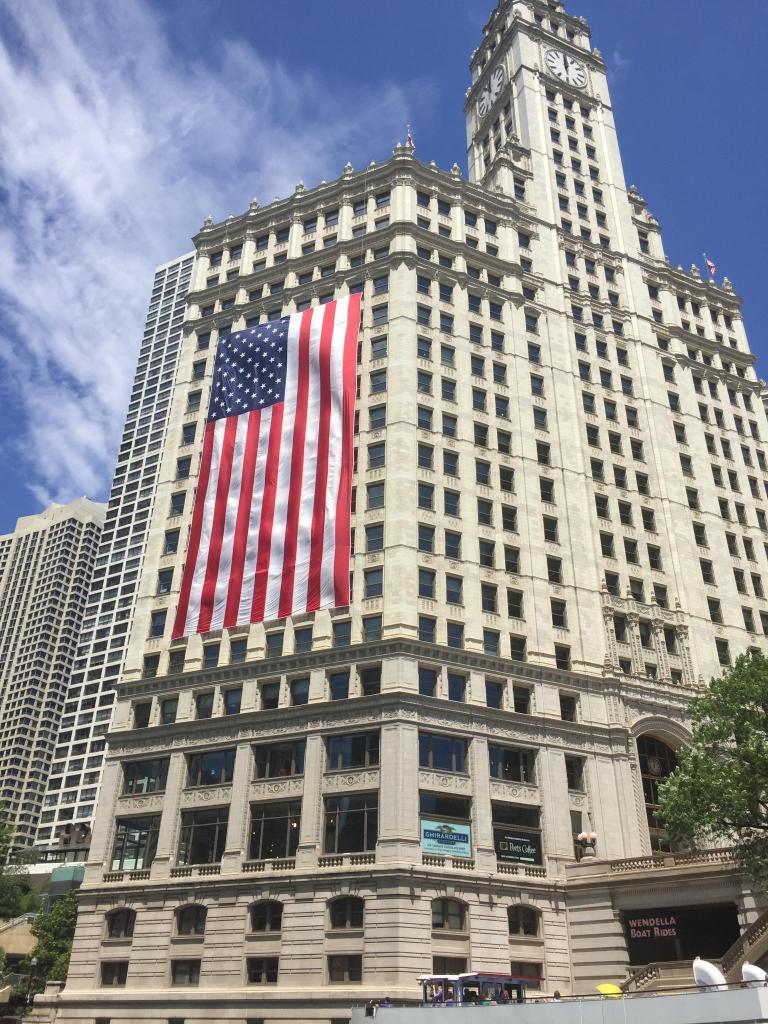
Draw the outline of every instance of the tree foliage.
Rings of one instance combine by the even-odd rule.
[[[30,970],[29,961],[33,957],[38,958],[34,971],[37,989],[42,989],[48,980],[66,980],[77,914],[77,890],[72,890],[55,902],[49,911],[38,914],[31,926],[31,931],[37,939],[37,944],[33,950],[25,967]]]
[[[23,858],[19,858],[14,850],[15,830],[5,817],[2,806],[0,804],[0,919],[12,918],[36,909],[36,894],[32,893],[28,879],[27,871]]]
[[[678,752],[679,766],[660,789],[661,811],[672,842],[687,847],[712,845],[713,841],[734,845],[737,859],[746,873],[760,884],[768,885],[768,658],[760,652],[740,655],[732,669],[712,681],[706,692],[691,704],[693,735],[689,746]]]

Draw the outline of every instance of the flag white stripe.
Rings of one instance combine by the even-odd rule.
[[[282,428],[279,457],[276,495],[274,511],[264,616],[264,620],[277,618],[282,580],[285,536],[290,478],[293,437],[297,398],[298,373],[299,335],[302,318],[301,314],[290,317],[286,354],[286,374]]]
[[[308,389],[304,454],[296,551],[296,562],[292,606],[292,613],[306,609],[310,562],[312,524],[314,507],[318,456],[318,428],[320,413],[320,345],[325,305],[314,308],[310,332]]]
[[[231,469],[218,571],[216,583],[210,629],[215,630],[223,627],[232,566],[232,552],[242,484],[242,474],[247,433],[250,413],[246,412],[238,416]]]
[[[334,606],[335,602],[335,556],[336,552],[335,533],[342,463],[343,391],[344,346],[348,317],[348,303],[338,303],[332,338],[331,369],[331,412],[329,425],[328,468],[325,502],[325,515],[320,592],[320,607]]]
[[[210,469],[204,507],[203,519],[196,563],[190,593],[186,622],[186,632],[196,632],[200,612],[202,592],[205,581],[208,556],[211,538],[221,456],[227,419],[219,419],[215,423]]]
[[[249,540],[246,547],[241,594],[238,612],[238,623],[249,623],[252,606],[258,548],[258,541],[266,473],[266,465],[272,417],[272,407],[268,407],[261,413],[257,455],[249,520],[248,536]]]

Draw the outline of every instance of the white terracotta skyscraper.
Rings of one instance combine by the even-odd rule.
[[[625,184],[603,58],[591,46],[587,24],[553,2],[505,0],[493,12],[472,61],[466,106],[469,178],[420,162],[405,144],[386,162],[246,211],[198,232],[178,366],[151,509],[66,989],[48,1004],[64,1019],[342,1021],[353,1003],[383,994],[415,999],[417,974],[468,969],[503,972],[550,993],[591,991],[597,982],[625,980],[629,966],[693,956],[719,957],[758,913],[756,899],[722,852],[673,855],[657,812],[658,787],[689,735],[686,706],[706,680],[748,648],[766,646],[768,555],[768,423],[735,292],[666,262],[658,224],[638,192]],[[217,338],[350,293],[362,293],[353,513],[352,598],[350,607],[171,641]],[[676,935],[642,936],[637,916],[676,920]]]

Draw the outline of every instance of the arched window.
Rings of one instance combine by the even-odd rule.
[[[432,930],[442,929],[440,930],[464,931],[466,924],[466,906],[457,900],[440,898],[432,901]]]
[[[671,846],[659,813],[659,787],[677,766],[677,760],[674,751],[662,741],[653,736],[642,736],[637,741],[637,745],[643,791],[652,851],[671,851]]]
[[[340,897],[329,902],[329,911],[330,927],[334,929],[363,928],[364,906],[364,899],[356,897],[348,896]]]
[[[107,916],[107,933],[109,938],[129,938],[133,936],[136,915],[135,911],[128,908],[121,908],[110,912]]]
[[[195,935],[204,935],[207,913],[207,909],[199,905],[192,904],[178,908],[176,913],[177,935]]]
[[[512,936],[537,936],[539,932],[540,916],[538,911],[532,907],[521,905],[509,906],[507,913],[508,913],[509,934]]]
[[[277,901],[263,901],[250,906],[250,920],[252,932],[281,932],[283,905]]]

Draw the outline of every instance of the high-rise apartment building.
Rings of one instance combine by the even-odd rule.
[[[33,844],[51,761],[60,728],[68,680],[71,672],[106,508],[84,497],[65,505],[53,504],[40,513],[19,518],[14,532],[0,537],[0,791],[5,818],[15,831],[15,842],[21,847]]]
[[[588,26],[553,0],[501,0],[473,54],[466,106],[469,179],[417,161],[409,146],[398,146],[391,160],[279,200],[199,231],[184,333],[159,469],[66,988],[46,1004],[64,1020],[342,1021],[352,1003],[385,993],[415,1000],[418,973],[501,970],[545,991],[586,992],[642,963],[720,954],[761,909],[723,851],[672,854],[658,815],[658,788],[689,735],[686,708],[705,681],[748,647],[766,647],[768,556],[768,423],[734,290],[668,265],[658,225],[637,190],[626,188],[603,59],[590,44]],[[281,317],[351,292],[362,292],[350,607],[171,641],[217,337],[231,330]],[[675,933],[638,923],[675,918]]]
[[[42,814],[33,816],[38,828],[31,831],[37,846],[48,848],[45,857],[55,860],[65,856],[80,859],[86,856],[106,744],[105,738],[113,710],[116,686],[122,671],[155,492],[181,342],[182,323],[194,254],[188,254],[157,268],[106,515],[82,622],[82,629],[73,663],[69,667],[67,693],[54,744],[46,755],[46,789]]]

